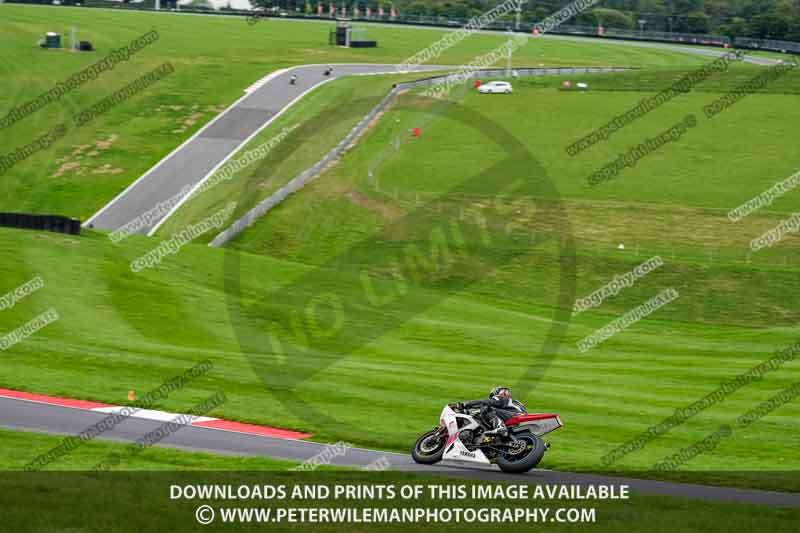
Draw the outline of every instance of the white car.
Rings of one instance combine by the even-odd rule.
[[[504,81],[493,81],[485,84],[480,85],[478,89],[479,93],[486,94],[495,94],[493,93],[509,94],[513,92],[512,84]]]

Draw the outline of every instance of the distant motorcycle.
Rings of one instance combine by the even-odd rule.
[[[440,417],[440,425],[419,437],[412,450],[412,456],[416,463],[432,465],[442,460],[455,460],[488,465],[496,463],[503,472],[516,473],[525,473],[538,465],[549,446],[540,437],[564,426],[558,414],[523,414],[504,421],[509,433],[505,437],[483,434],[491,429],[479,418],[480,409],[464,410],[460,409],[457,404],[448,404],[443,410]]]
[[[324,76],[329,76],[332,74],[333,70],[331,67],[328,67],[324,72]]]
[[[247,16],[246,20],[249,26],[255,25],[261,19],[268,19],[268,14],[264,12],[260,11],[254,11],[251,15]]]
[[[296,75],[292,75],[290,79],[290,85],[296,85],[297,80],[297,76]]]

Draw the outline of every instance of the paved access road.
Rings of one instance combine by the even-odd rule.
[[[453,464],[427,466],[415,464],[409,455],[360,449],[348,449],[344,455],[335,456],[331,464],[342,466],[362,467],[384,457],[394,470],[409,471],[475,480],[514,482],[587,485],[592,484],[628,484],[633,495],[637,493],[719,501],[758,504],[786,507],[800,507],[800,494],[738,489],[631,479],[589,474],[579,474],[547,470],[536,470],[520,476],[502,473],[494,467],[486,468]],[[197,427],[186,427],[162,440],[159,445],[178,449],[248,456],[261,456],[300,462],[315,456],[331,446],[307,441],[279,439]],[[0,428],[33,431],[61,435],[75,435],[108,416],[94,411],[42,404],[23,400],[0,398]],[[164,422],[135,418],[129,418],[99,438],[128,443],[133,442],[161,426]],[[547,453],[557,453],[556,449]]]

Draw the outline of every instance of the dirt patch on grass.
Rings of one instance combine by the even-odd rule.
[[[56,173],[51,176],[54,177],[60,177],[70,170],[73,170],[81,166],[81,164],[77,162],[68,162],[61,165]]]
[[[218,114],[225,109],[224,103],[216,106],[207,105],[204,111],[200,109],[200,104],[194,104],[190,106],[178,105],[164,105],[156,108],[156,112],[166,112],[176,114],[175,119],[178,125],[172,132],[176,134],[183,133],[193,126],[197,124],[206,113]]]
[[[374,200],[362,193],[357,191],[351,190],[343,196],[355,204],[366,208],[380,215],[385,219],[390,220],[396,219],[404,213],[398,207]]]
[[[225,104],[221,103],[215,106],[210,105],[206,106],[206,112],[215,113],[213,114],[218,114],[224,111],[227,107]]]
[[[91,171],[92,174],[118,174],[124,172],[124,169],[116,167],[112,167],[110,164],[106,164],[98,167]]]
[[[88,172],[95,174],[117,174],[125,171],[120,168],[114,168],[108,163],[93,168],[90,160],[101,155],[105,151],[109,150],[120,137],[118,134],[111,134],[105,139],[101,139],[96,141],[92,144],[73,145],[71,154],[57,160],[56,163],[60,165],[58,169],[51,177],[60,177],[71,171],[76,175],[82,175]]]

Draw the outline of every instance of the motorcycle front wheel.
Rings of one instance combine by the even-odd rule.
[[[412,457],[416,463],[430,465],[441,461],[444,452],[446,441],[446,434],[442,434],[442,431],[437,429],[423,434],[415,443],[412,449]]]
[[[518,449],[513,452],[506,452],[499,454],[496,461],[498,466],[502,471],[510,473],[523,473],[532,469],[538,465],[542,458],[546,450],[546,445],[539,437],[528,432],[515,435],[516,440],[521,443]]]

